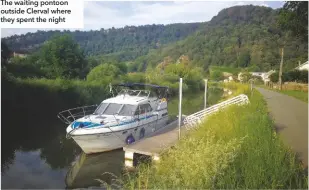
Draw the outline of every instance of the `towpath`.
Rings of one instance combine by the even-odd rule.
[[[274,120],[275,124],[276,131],[280,134],[284,143],[292,148],[297,154],[303,163],[305,167],[308,167],[308,104],[297,99],[283,94],[262,88],[256,88],[263,96],[267,103],[270,113]]]

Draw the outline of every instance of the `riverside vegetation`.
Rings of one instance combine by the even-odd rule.
[[[273,127],[273,121],[269,118],[265,101],[259,92],[255,90],[251,96],[247,85],[233,84],[234,89],[236,86],[239,92],[247,94],[250,98],[250,104],[243,106],[233,106],[210,116],[201,124],[191,131],[177,143],[175,147],[162,153],[160,161],[151,165],[144,164],[139,166],[137,172],[125,175],[124,186],[129,189],[160,189],[183,188],[190,188],[207,189],[211,188],[220,189],[286,189],[290,188],[294,189],[308,188],[307,175],[293,152],[289,148],[285,147],[276,133]]]

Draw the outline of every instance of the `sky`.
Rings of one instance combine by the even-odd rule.
[[[250,4],[270,7],[274,9],[282,7],[284,3],[283,1],[225,1],[159,1],[158,2],[152,1],[140,2],[142,1],[127,1],[123,2],[117,1],[85,1],[84,6],[84,29],[79,30],[97,30],[102,28],[107,29],[113,27],[118,28],[132,25],[136,26],[150,24],[165,24],[178,23],[201,22],[209,21],[212,17],[217,15],[220,10],[233,6],[240,5],[248,5]],[[44,29],[1,29],[1,37],[7,37],[16,34],[24,34],[28,32],[34,32],[38,30],[52,30],[50,29]],[[74,28],[69,30],[75,30]]]

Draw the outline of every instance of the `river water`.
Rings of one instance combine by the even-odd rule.
[[[117,150],[108,152],[89,155],[84,154],[72,139],[66,139],[65,134],[66,125],[59,121],[54,111],[48,113],[48,110],[32,112],[30,111],[18,112],[15,114],[14,110],[7,112],[2,111],[2,142],[1,167],[2,173],[1,180],[2,182],[1,187],[5,189],[20,189],[24,188],[31,189],[53,188],[51,189],[68,188],[75,188],[98,187],[101,183],[95,179],[100,179],[108,183],[114,178],[111,174],[117,176],[121,176],[124,160],[124,154],[122,150]],[[214,90],[209,90],[209,102],[216,102],[221,96],[224,91],[216,89]],[[201,106],[194,109],[200,110],[203,105],[201,101]]]

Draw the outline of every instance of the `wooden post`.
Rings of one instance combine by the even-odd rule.
[[[204,101],[204,109],[206,109],[207,105],[207,84],[208,80],[206,78],[205,81],[205,88]]]
[[[181,136],[180,131],[181,133],[180,129],[181,125],[182,113],[181,107],[182,103],[182,78],[180,78],[179,87],[179,115],[178,120],[179,134],[179,140],[180,138],[180,134]]]
[[[283,62],[284,48],[281,48],[281,60],[280,64],[279,77],[279,90],[283,89],[282,88],[282,70]]]

